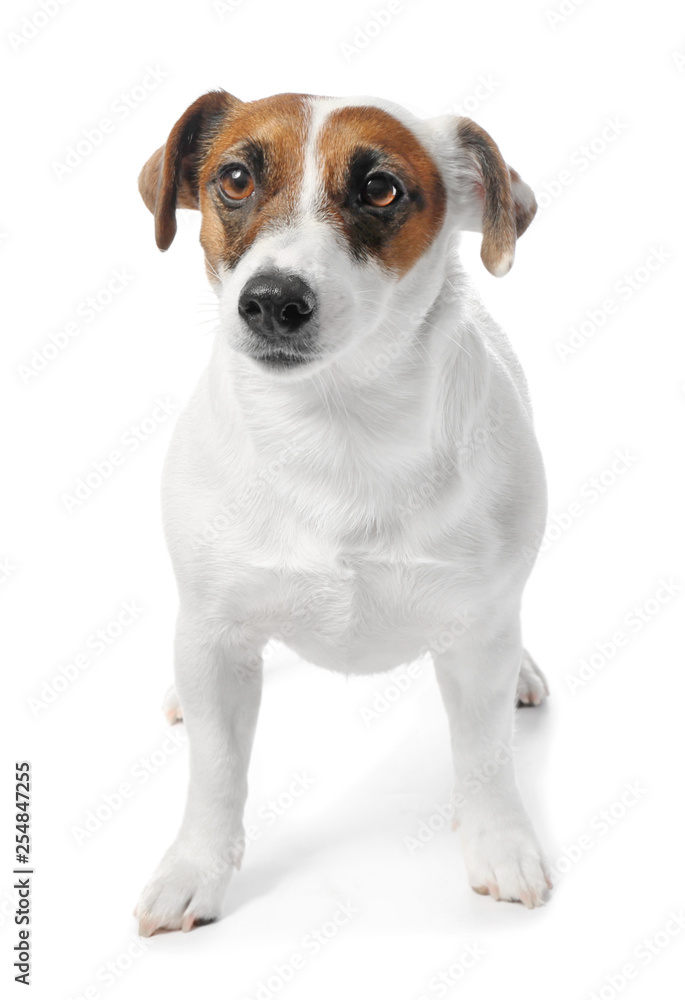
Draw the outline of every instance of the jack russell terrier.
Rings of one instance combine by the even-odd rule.
[[[275,637],[309,661],[338,672],[369,674],[404,664],[430,650],[449,721],[455,773],[453,800],[470,883],[474,891],[536,907],[551,887],[548,868],[515,782],[511,746],[515,703],[539,704],[548,692],[544,677],[522,646],[519,602],[544,530],[547,490],[524,377],[506,337],[478,302],[455,255],[460,230],[482,231],[481,259],[490,273],[502,277],[512,266],[516,241],[536,214],[535,198],[486,132],[468,118],[448,116],[423,121],[388,101],[286,94],[246,103],[220,90],[203,95],[188,108],[140,172],[139,191],[154,217],[157,246],[166,251],[175,237],[177,208],[199,209],[207,274],[219,301],[220,326],[209,365],[176,428],[163,475],[163,520],[181,597],[175,637],[175,685],[164,704],[170,721],[185,721],[190,747],[190,784],[180,831],[143,892],[135,912],[141,935],[204,924],[219,918],[227,883],[242,859],[248,767],[262,689],[262,650]]]

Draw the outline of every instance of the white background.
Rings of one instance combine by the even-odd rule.
[[[33,997],[52,1000],[82,997],[339,998],[500,997],[675,997],[685,935],[668,916],[685,905],[682,829],[683,428],[685,375],[682,321],[684,19],[677,3],[604,0],[497,3],[406,2],[380,31],[365,28],[384,1],[244,0],[217,12],[211,3],[72,0],[47,20],[36,2],[6,4],[2,12],[4,173],[0,255],[3,272],[3,528],[1,537],[4,701],[0,894],[2,974],[13,996],[27,995],[13,980],[13,760],[33,763]],[[550,903],[538,912],[476,896],[467,884],[457,838],[446,825],[413,854],[404,843],[449,795],[450,767],[446,725],[430,667],[370,723],[363,716],[377,692],[395,694],[392,675],[346,681],[277,651],[270,657],[254,757],[247,819],[259,832],[230,888],[225,919],[188,935],[157,935],[141,953],[131,912],[141,887],[176,831],[185,795],[187,746],[173,744],[158,706],[169,682],[176,593],[161,533],[158,493],[161,465],[175,415],[168,416],[134,453],[121,437],[155,410],[157,396],[181,407],[208,358],[214,318],[193,213],[183,212],[178,237],[166,255],[155,249],[152,219],[137,195],[136,174],[192,99],[218,85],[247,100],[285,91],[386,96],[426,117],[461,107],[487,129],[542,203],[507,279],[494,279],[481,266],[475,237],[465,242],[463,256],[490,311],[507,330],[528,374],[549,481],[552,528],[527,590],[524,625],[527,644],[549,677],[553,695],[545,708],[518,712],[518,766],[523,793],[558,875]],[[114,448],[124,451],[125,462],[70,514],[62,498]],[[114,620],[127,600],[144,610],[99,656],[88,648],[88,637]],[[115,268],[130,274],[127,286],[87,324],[80,303],[106,286]],[[115,127],[69,171],[62,170],[68,151],[106,116]],[[24,370],[70,320],[81,330],[38,374]],[[333,918],[342,903],[357,911],[316,954],[302,940]],[[54,678],[83,651],[90,663],[47,704]],[[286,986],[275,976],[298,952],[306,962]],[[108,819],[103,804],[124,782],[131,794]],[[559,348],[584,321],[587,338],[562,359]],[[573,692],[569,681],[592,654],[597,668]],[[264,805],[278,796],[291,807],[269,824]],[[314,784],[289,802],[288,787],[299,772]],[[594,502],[586,484],[597,475],[607,485]],[[470,969],[458,965],[467,945],[480,957]],[[121,94],[144,96],[123,118]],[[631,626],[634,607],[651,609],[641,627]],[[147,66],[165,74],[153,88],[133,91],[150,82]],[[627,637],[620,649],[606,645],[617,630]],[[660,941],[649,962],[642,941]],[[628,298],[624,275],[639,275]],[[618,449],[631,457],[611,471]],[[599,324],[606,299],[617,308]],[[629,783],[640,790],[620,804]],[[659,580],[674,581],[669,599]],[[629,962],[636,977],[619,978]]]

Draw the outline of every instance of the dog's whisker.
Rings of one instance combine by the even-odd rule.
[[[206,256],[205,259],[205,263],[208,270],[221,282],[221,277],[214,266],[212,264]]]
[[[319,399],[328,416],[331,426],[333,425],[334,421],[327,394],[325,390],[325,386],[318,375],[315,372],[312,377],[312,383]]]

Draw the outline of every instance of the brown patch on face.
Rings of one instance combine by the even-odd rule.
[[[318,139],[318,154],[322,162],[323,181],[326,192],[325,212],[334,220],[344,235],[354,257],[359,260],[375,259],[399,276],[405,274],[429,247],[441,227],[445,213],[446,193],[437,165],[413,133],[390,114],[372,106],[352,106],[334,110],[324,121]],[[402,196],[386,208],[366,204],[362,197],[363,186],[369,175],[387,172],[400,181]]]
[[[312,101],[308,95],[284,94],[253,102],[242,104],[234,110],[215,134],[199,175],[200,206],[203,214],[200,239],[209,263],[215,269],[220,263],[233,268],[263,230],[282,223],[294,215],[299,197],[304,164],[304,155]],[[254,182],[254,191],[249,197],[234,203],[222,198],[217,180],[230,164],[240,164],[247,168]]]

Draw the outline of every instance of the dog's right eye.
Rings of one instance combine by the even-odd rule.
[[[362,191],[362,200],[367,204],[376,208],[386,208],[398,200],[401,194],[399,186],[391,174],[384,172],[374,174],[367,178]]]
[[[238,164],[232,164],[226,168],[218,178],[218,189],[225,200],[234,201],[242,201],[249,197],[254,191],[254,181],[247,168]]]

